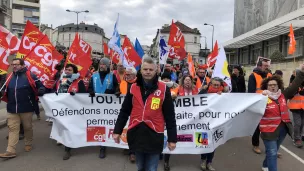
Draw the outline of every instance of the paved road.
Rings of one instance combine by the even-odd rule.
[[[6,171],[10,170],[19,171],[94,171],[98,170],[111,171],[132,171],[136,170],[136,166],[128,162],[127,156],[124,156],[121,149],[108,148],[107,159],[98,159],[98,147],[91,147],[76,149],[72,151],[73,157],[67,161],[63,161],[62,158],[64,151],[63,147],[57,146],[56,145],[55,141],[48,138],[51,128],[47,123],[42,120],[40,121],[34,120],[34,148],[32,152],[26,153],[23,149],[23,140],[18,145],[18,158],[7,160],[0,159],[0,171]],[[255,154],[251,151],[250,138],[246,137],[231,140],[217,149],[214,161],[214,167],[219,171],[261,171],[261,164],[265,154],[259,155]],[[198,155],[173,155],[171,162],[171,171],[199,171],[199,164],[200,160]],[[283,154],[283,158],[279,160],[279,171],[298,171],[303,170],[304,164],[299,161],[283,150],[279,150]],[[300,158],[304,159],[304,149],[297,149],[293,147],[290,139],[286,139],[283,145],[291,151],[297,154]],[[0,151],[2,152],[6,149],[7,142],[5,138],[7,134],[7,128],[0,129]],[[163,170],[163,162],[160,160],[160,165],[158,170]]]

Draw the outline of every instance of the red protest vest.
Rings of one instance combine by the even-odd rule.
[[[288,109],[284,95],[283,94],[279,97],[278,102],[278,104],[273,100],[269,98],[268,99],[268,100],[265,112],[260,122],[260,131],[263,132],[274,132],[280,124],[281,122],[282,121],[286,123],[290,123],[292,121],[290,121]]]
[[[38,100],[38,92],[36,88],[35,80],[31,77],[31,73],[30,71],[26,71],[26,73],[25,73],[31,87],[34,92],[35,96],[35,99]],[[2,98],[3,101],[8,102],[7,91],[7,89],[13,75],[13,73],[11,73],[7,78],[6,84],[6,88],[4,94]]]
[[[155,92],[150,94],[147,99],[145,103],[143,102],[141,93],[140,88],[137,84],[132,84],[130,91],[130,92],[133,96],[133,107],[131,112],[129,124],[128,129],[131,129],[139,124],[143,122],[150,128],[156,132],[159,133],[163,133],[165,124],[164,118],[162,110],[162,106],[165,96],[166,89],[166,85],[162,82],[158,82],[158,88]]]
[[[77,93],[79,91],[79,87],[78,86],[79,81],[81,81],[81,79],[79,78],[75,80],[74,80],[70,86],[68,90],[68,93],[73,92]],[[57,81],[56,90],[58,91],[60,85],[60,81]]]
[[[179,96],[185,96],[185,92],[183,87],[180,87],[179,90]],[[192,95],[197,95],[198,94],[198,90],[195,88],[193,88],[192,91]]]

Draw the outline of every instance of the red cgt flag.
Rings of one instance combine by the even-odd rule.
[[[113,63],[118,64],[120,60],[120,58],[119,54],[111,49],[110,51],[111,59]]]
[[[130,41],[128,37],[126,36],[124,40],[124,42],[122,48],[124,52],[125,58],[128,62],[128,64],[134,67],[136,67],[140,65],[141,65],[141,59],[140,57],[134,48]]]
[[[38,28],[29,21],[27,21],[25,28],[24,33],[22,37],[20,46],[19,50],[17,54],[17,58],[23,58],[28,55],[28,54],[32,49],[34,47],[44,38],[44,34],[41,32],[40,32]]]
[[[1,40],[1,46],[5,45],[2,42],[5,41],[6,43],[6,47],[4,47],[10,50],[10,54],[15,54],[19,50],[20,44],[21,41],[13,34],[8,30],[4,27],[0,25],[0,31],[1,35],[0,42]]]
[[[68,53],[66,62],[65,66],[68,62],[69,63],[76,65],[80,74],[80,77],[84,78],[92,63],[91,54],[92,49],[90,45],[81,39],[79,37],[78,33],[76,33],[75,38]]]
[[[213,67],[215,65],[218,54],[219,54],[218,49],[218,43],[216,40],[215,45],[213,51],[208,55],[207,59],[207,63],[208,67]]]
[[[185,40],[184,36],[181,31],[173,21],[172,19],[172,23],[170,29],[170,33],[168,43],[171,47],[169,51],[168,57],[175,59],[184,60],[182,59],[186,58],[187,54],[185,50]]]
[[[26,56],[24,59],[28,70],[35,74],[40,80],[46,88],[52,89],[55,83],[54,76],[57,71],[56,71],[55,67],[63,58],[63,56],[58,52],[57,52],[55,48],[51,43],[47,36],[45,35],[32,49]]]
[[[0,32],[0,75],[7,74],[7,71],[10,65],[9,65],[8,61],[8,57],[10,54],[9,46],[6,40],[5,41],[6,35],[6,34],[2,32]]]

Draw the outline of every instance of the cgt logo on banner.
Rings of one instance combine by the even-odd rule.
[[[87,142],[105,142],[106,138],[106,128],[104,127],[88,127],[87,130]]]
[[[222,95],[214,94],[180,97],[174,101],[177,136],[178,143],[174,151],[169,151],[167,142],[168,140],[166,129],[164,133],[163,153],[180,154],[200,154],[213,152],[218,146],[223,144],[231,138],[248,136],[252,134],[256,128],[265,111],[267,101],[267,97],[259,94],[228,94],[223,93]],[[127,123],[121,135],[121,140],[119,144],[115,143],[113,139],[113,132],[121,106],[124,100],[125,96],[117,97],[114,95],[101,95],[99,94],[94,97],[89,97],[88,94],[77,94],[73,97],[68,93],[60,94],[46,94],[40,99],[44,108],[46,115],[55,119],[52,129],[51,136],[54,139],[72,148],[88,146],[105,146],[121,148],[127,148],[128,143],[127,136]],[[147,107],[154,109],[161,107],[158,103],[158,99],[153,103]]]

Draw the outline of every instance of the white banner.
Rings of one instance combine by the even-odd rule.
[[[264,113],[267,101],[267,97],[259,94],[241,94],[236,93],[232,94],[224,94],[220,95],[214,94],[191,96],[177,98],[174,102],[177,126],[177,148],[170,153],[166,145],[167,134],[165,133],[164,153],[179,154],[199,154],[211,152],[220,145],[232,138],[252,135]],[[98,95],[95,97],[89,97],[88,94],[79,94],[72,96],[69,94],[48,94],[40,98],[47,116],[55,118],[51,133],[51,138],[56,140],[69,147],[74,148],[89,146],[97,146],[101,145],[106,146],[122,148],[128,148],[126,135],[127,131],[127,125],[122,135],[121,144],[116,144],[112,137],[114,128],[124,97],[118,98],[112,95]]]

